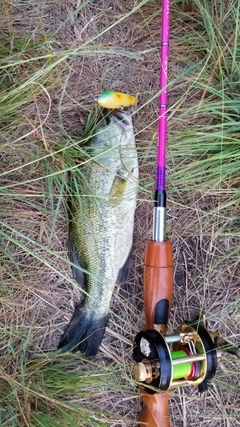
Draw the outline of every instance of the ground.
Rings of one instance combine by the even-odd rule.
[[[1,11],[3,32],[9,31],[9,40],[16,63],[9,77],[17,110],[12,123],[4,116],[1,147],[2,165],[1,263],[2,271],[1,357],[3,366],[2,381],[11,384],[17,395],[18,410],[12,407],[6,420],[3,406],[3,426],[23,426],[53,425],[57,410],[53,398],[63,401],[61,416],[64,417],[64,402],[88,408],[93,402],[93,418],[104,424],[95,424],[86,417],[72,425],[110,425],[115,427],[135,425],[141,402],[138,390],[132,379],[132,345],[136,332],[142,329],[144,324],[142,285],[144,251],[147,240],[151,238],[158,112],[160,8],[156,1],[73,1],[69,0],[42,2],[4,0]],[[206,96],[218,100],[212,88],[219,92],[219,81],[211,71],[220,67],[219,55],[208,68],[204,62],[209,54],[205,15],[200,13],[207,2],[175,1],[172,7],[168,136],[167,207],[168,238],[173,241],[174,261],[174,293],[169,324],[169,333],[185,320],[192,319],[204,311],[210,330],[219,329],[221,335],[232,343],[239,344],[239,178],[233,164],[225,163],[225,140],[221,147],[221,160],[215,134],[211,137],[213,126],[220,132],[222,128],[215,111],[203,108]],[[95,361],[87,362],[78,355],[61,361],[63,378],[59,379],[59,394],[47,395],[51,388],[49,371],[44,371],[48,358],[53,357],[52,366],[59,360],[55,353],[61,335],[81,294],[72,277],[67,250],[67,213],[63,201],[71,148],[81,137],[89,113],[95,104],[94,97],[106,90],[116,90],[133,94],[138,97],[138,106],[133,115],[134,127],[139,157],[140,182],[135,222],[132,271],[128,282],[115,292],[111,318],[98,356]],[[198,391],[189,387],[171,392],[169,412],[172,427],[235,427],[240,425],[239,412],[238,381],[239,363],[233,356],[224,354],[219,364],[217,374],[207,393],[199,395]],[[215,28],[223,22],[228,9],[232,11],[233,3],[225,1],[226,10],[217,6],[217,2],[209,2],[207,9],[218,21]],[[76,381],[76,394],[63,390],[68,371],[82,375],[83,394]],[[20,350],[24,350],[27,392],[18,387],[21,375]],[[97,370],[106,379],[97,385],[90,378]],[[49,423],[37,414],[44,406],[46,415],[54,417]],[[232,46],[231,25],[228,21],[227,46]],[[206,48],[194,47],[203,38]],[[112,382],[108,378],[108,366],[112,366]],[[232,130],[235,139],[239,139],[237,127]],[[27,40],[21,43],[21,54],[18,42],[24,36]],[[229,123],[233,121],[233,113],[228,112]],[[24,101],[18,100],[18,93],[23,93]],[[195,78],[200,83],[194,86]]]

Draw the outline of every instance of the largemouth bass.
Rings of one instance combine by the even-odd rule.
[[[95,134],[90,141],[88,151],[92,159],[90,163],[80,167],[84,177],[79,187],[78,194],[71,196],[69,226],[69,258],[77,267],[72,267],[73,275],[80,287],[85,286],[87,293],[83,302],[77,306],[70,323],[59,344],[62,351],[79,350],[88,356],[92,356],[97,353],[102,340],[109,317],[110,304],[115,284],[122,284],[126,282],[130,271],[134,221],[138,183],[138,164],[131,116],[126,112],[114,110],[104,121],[97,125]],[[82,268],[86,269],[90,274],[83,273]]]

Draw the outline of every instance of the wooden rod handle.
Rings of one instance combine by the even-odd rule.
[[[146,405],[139,415],[139,423],[141,427],[145,426],[146,427],[170,427],[169,419],[168,414],[168,404],[169,398],[168,394],[164,393],[160,393],[152,395],[148,394],[142,390],[144,400]]]
[[[153,329],[156,307],[159,301],[166,300],[168,301],[168,310],[167,317],[168,318],[170,308],[172,300],[173,286],[173,279],[172,244],[168,241],[161,242],[149,241],[146,246],[144,266],[144,281],[143,285],[146,326],[146,329]],[[166,323],[167,324],[167,318]]]

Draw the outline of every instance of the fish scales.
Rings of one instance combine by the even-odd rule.
[[[69,255],[72,262],[87,270],[91,274],[83,274],[80,269],[73,267],[73,275],[80,286],[85,286],[88,293],[83,302],[76,307],[75,312],[69,325],[59,344],[59,348],[65,351],[73,349],[85,352],[87,356],[95,355],[99,349],[109,317],[110,304],[115,284],[123,284],[127,279],[130,268],[134,221],[138,183],[138,164],[131,116],[125,112],[116,110],[105,122],[98,125],[95,134],[91,139],[88,151],[93,160],[80,168],[85,180],[80,184],[78,195],[73,195],[71,199],[69,230]]]

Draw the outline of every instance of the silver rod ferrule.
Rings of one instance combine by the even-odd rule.
[[[154,207],[153,214],[153,240],[157,242],[162,242],[166,240],[166,207]]]

